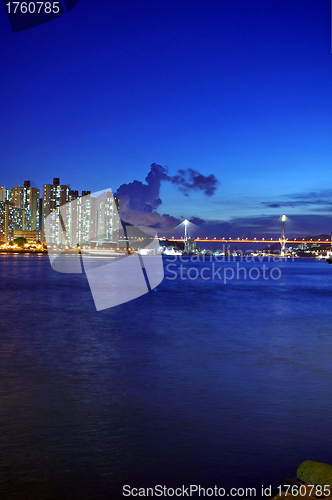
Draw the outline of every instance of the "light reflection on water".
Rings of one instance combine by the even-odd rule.
[[[122,498],[121,485],[139,486],[197,484],[208,486],[239,487],[267,485],[293,475],[301,462],[307,459],[331,462],[328,437],[331,431],[332,390],[331,373],[332,348],[330,303],[332,265],[307,259],[265,265],[280,267],[282,274],[280,280],[232,280],[225,284],[220,280],[170,280],[173,274],[165,270],[165,279],[156,290],[129,303],[100,312],[95,311],[90,291],[84,275],[64,275],[51,271],[47,256],[0,255],[1,289],[0,322],[0,427],[0,498],[26,499],[51,498]],[[211,262],[178,262],[177,266],[211,267]],[[262,267],[263,263],[240,263],[244,266]],[[236,267],[236,262],[218,264]]]

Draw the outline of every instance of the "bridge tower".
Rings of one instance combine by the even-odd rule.
[[[189,236],[188,232],[188,228],[189,224],[191,224],[186,218],[183,223],[184,223],[184,253],[187,254],[191,254],[196,252],[196,242]]]
[[[188,239],[188,221],[186,218],[184,221],[184,226],[185,228],[184,239],[186,243]]]
[[[281,250],[280,255],[283,256],[285,255],[286,247],[285,227],[285,225],[286,217],[284,213],[283,214],[281,218],[282,222],[282,227],[281,238],[279,238],[279,239],[281,246]]]

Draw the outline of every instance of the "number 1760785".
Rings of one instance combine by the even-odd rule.
[[[331,485],[317,485],[303,484],[301,485],[286,485],[278,486],[279,494],[286,489],[286,495],[290,494],[293,496],[310,496],[321,497],[323,498],[331,495]]]
[[[55,13],[55,14],[60,12],[59,1],[53,2],[8,2],[6,5],[8,14],[22,13],[23,14],[28,13],[32,14],[37,13]]]

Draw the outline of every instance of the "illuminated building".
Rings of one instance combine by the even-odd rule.
[[[14,231],[22,229],[22,211],[14,206],[7,200],[4,202],[0,202],[0,239],[7,243],[13,240],[14,235]]]
[[[22,230],[29,231],[34,231],[39,229],[39,197],[40,193],[39,189],[30,186],[30,181],[24,181],[24,187],[18,186],[14,187],[11,191],[11,196],[9,197],[7,192],[7,201],[11,201],[12,204],[18,209],[22,211]]]
[[[23,196],[23,202],[24,214],[28,214],[28,218],[25,220],[23,220],[23,230],[28,231],[35,231],[39,230],[39,202],[40,190],[34,187],[30,187],[30,181],[24,181]]]
[[[54,219],[54,223],[50,227],[50,237],[52,242],[59,245],[62,241],[63,237],[60,233],[60,227],[55,223],[58,212],[58,209],[72,199],[75,199],[76,194],[78,197],[78,192],[72,191],[70,189],[67,185],[60,185],[60,181],[58,177],[53,179],[53,184],[44,184],[43,187],[42,210],[42,224],[44,229],[45,220],[48,215],[52,214],[52,218]]]
[[[111,191],[101,192],[92,197],[90,191],[83,191],[81,196],[66,185],[60,185],[60,178],[53,178],[53,184],[43,184],[43,196],[39,199],[40,193],[39,189],[30,186],[30,181],[24,181],[24,186],[15,186],[11,191],[0,185],[0,238],[6,242],[11,241],[17,232],[26,232],[19,235],[24,237],[29,241],[34,241],[37,237],[40,241],[44,240],[40,225],[44,228],[46,218],[50,216],[48,227],[48,241],[60,246],[73,247],[79,244],[85,246],[117,246],[119,238],[119,200],[113,196]],[[59,211],[65,204],[65,208],[61,209],[61,224],[58,223]]]
[[[23,231],[18,230],[14,230],[13,238],[15,239],[19,237],[24,238],[26,239],[27,243],[37,243],[38,241],[42,242],[43,238],[41,230]]]
[[[98,199],[98,230],[97,234],[98,236],[97,240],[101,245],[103,241],[106,241],[116,243],[118,242],[118,233],[119,229],[118,216],[118,202],[116,202],[111,192],[107,192],[105,196],[100,196]]]
[[[45,222],[46,217],[52,212],[50,211],[57,209],[69,201],[69,196],[70,190],[68,186],[64,185],[60,185],[59,178],[53,178],[53,184],[43,184],[43,205],[42,209],[43,217],[43,227]]]
[[[7,199],[6,193],[7,189],[3,186],[0,186],[0,202],[5,202]]]
[[[74,247],[78,244],[84,247],[103,247],[111,245],[113,247],[118,244],[119,225],[118,206],[118,200],[114,198],[110,191],[96,197],[90,196],[90,192],[83,191],[81,196],[66,204],[61,210],[61,215],[63,223],[62,231],[58,223],[58,238],[54,237],[52,233],[52,226],[48,230],[48,240],[58,245]],[[51,219],[51,226],[54,224]]]

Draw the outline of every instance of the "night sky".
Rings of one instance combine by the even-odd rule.
[[[28,180],[39,188],[56,177],[73,189],[97,191],[109,187],[122,196],[123,215],[133,222],[150,224],[164,232],[174,226],[184,217],[200,219],[211,229],[231,228],[236,233],[276,218],[284,212],[295,220],[321,231],[330,232],[332,228],[332,89],[331,0],[168,0],[163,2],[141,1],[80,0],[75,8],[51,22],[17,33],[12,33],[4,3],[0,8],[1,54],[1,130],[0,137],[1,185],[11,188]]]

